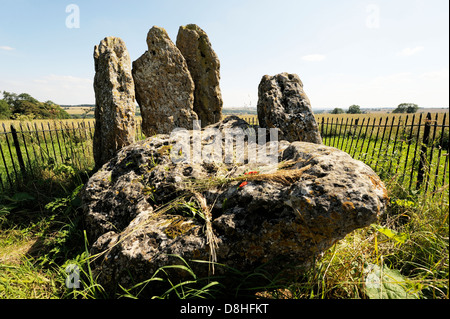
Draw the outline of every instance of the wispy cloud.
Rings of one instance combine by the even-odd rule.
[[[422,46],[418,46],[414,48],[406,48],[396,54],[399,56],[411,56],[416,54],[424,50],[424,47]]]
[[[321,54],[310,54],[312,55],[307,55],[302,57],[302,60],[310,62],[316,62],[325,60],[326,56]]]
[[[449,83],[449,67],[446,67],[439,70],[430,71],[422,74],[421,75],[422,78],[428,80],[435,80],[437,81]]]
[[[11,51],[15,49],[9,46],[0,46],[0,50],[9,51]]]

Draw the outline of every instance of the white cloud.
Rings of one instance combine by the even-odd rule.
[[[310,54],[312,55],[307,55],[302,57],[302,60],[310,62],[314,62],[323,61],[326,57],[325,55],[319,54]]]
[[[7,46],[0,46],[0,50],[9,51],[15,50],[14,49],[14,48]]]
[[[423,46],[417,46],[419,47],[411,48],[406,48],[396,54],[399,56],[411,56],[420,52],[425,49],[424,48]]]
[[[448,83],[449,81],[449,69],[448,67],[443,69],[427,72],[422,74],[421,77],[427,80],[434,80]]]

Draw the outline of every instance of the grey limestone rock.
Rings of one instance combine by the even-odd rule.
[[[213,49],[208,36],[205,31],[195,24],[191,24],[179,27],[176,44],[186,60],[191,75],[195,85],[194,98],[194,110],[201,121],[202,127],[221,121],[223,102],[219,83],[220,81],[220,62],[218,57]]]
[[[188,67],[184,58],[180,51],[170,39],[166,31],[162,28],[155,26],[149,30],[147,37],[148,50],[139,58],[133,62],[133,67],[132,72],[135,83],[136,91],[136,99],[141,109],[142,123],[142,131],[147,136],[151,136],[155,134],[167,134],[177,127],[182,128],[192,128],[193,121],[199,119],[193,109],[194,97],[194,83],[189,72]]]
[[[96,167],[100,167],[114,156],[115,152],[125,146],[133,143],[135,138],[135,95],[134,84],[131,72],[131,61],[125,44],[120,38],[114,37],[106,37],[95,47],[94,52],[95,69],[94,88],[96,101],[95,114],[96,120],[94,138],[94,156]]]
[[[290,142],[299,141],[321,144],[322,140],[320,134],[309,100],[303,89],[303,84],[298,75],[294,74],[282,73],[274,76],[264,75],[260,83],[258,89],[258,100],[257,109],[259,125],[265,128],[279,128],[286,140]]]
[[[187,261],[194,260],[214,261],[242,271],[248,271],[264,265],[272,274],[308,266],[337,241],[356,229],[370,225],[385,211],[388,199],[384,185],[371,168],[338,149],[314,143],[279,141],[275,170],[272,164],[252,163],[246,153],[243,163],[226,163],[225,158],[215,163],[182,161],[174,163],[171,151],[176,142],[173,137],[164,134],[152,137],[124,148],[88,181],[82,193],[84,212],[93,254],[100,254],[92,266],[99,282],[106,287],[118,285],[129,287],[134,283],[148,279],[161,267],[181,262],[172,255],[179,255]],[[208,129],[216,129],[223,132],[228,128],[252,129],[250,125],[236,117],[231,117],[204,129],[201,138],[202,147],[210,143]],[[198,277],[211,275],[211,267],[204,263],[194,263],[193,269]],[[216,265],[214,274],[222,274],[226,270]],[[249,138],[244,140],[247,148],[253,141]],[[176,273],[175,278],[186,279],[182,273]],[[224,136],[219,143],[226,143]]]

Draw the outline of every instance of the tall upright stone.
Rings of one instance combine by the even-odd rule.
[[[298,75],[296,74],[281,73],[274,76],[264,75],[260,83],[258,89],[258,99],[257,110],[259,123],[260,127],[267,128],[279,128],[282,134],[282,138],[290,142],[299,141],[322,144],[322,141],[317,123],[314,116],[309,100],[303,89],[303,84]]]
[[[194,99],[194,110],[201,121],[202,127],[221,121],[223,102],[219,83],[220,81],[220,62],[217,55],[213,49],[208,36],[205,31],[195,24],[189,24],[179,28],[176,44],[186,60],[191,75],[195,84]]]
[[[189,72],[188,67],[184,58],[180,51],[170,39],[166,31],[162,28],[155,26],[149,30],[147,37],[148,50],[139,58],[133,62],[132,74],[135,82],[136,98],[141,110],[142,122],[142,131],[147,136],[151,136],[155,134],[168,134],[177,127],[187,129],[192,128],[193,121],[199,119],[193,109],[194,97],[194,83]]]
[[[95,127],[93,152],[96,167],[99,168],[114,156],[116,152],[125,146],[134,143],[135,139],[135,93],[134,84],[131,72],[131,62],[129,54],[123,40],[116,37],[106,37],[94,49],[95,74],[94,81],[94,87],[96,103],[95,112]]]

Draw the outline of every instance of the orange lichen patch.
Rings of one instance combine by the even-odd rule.
[[[332,211],[330,215],[333,220],[337,220],[341,218],[341,215],[335,211]]]
[[[161,155],[168,154],[169,154],[171,149],[172,149],[173,146],[171,145],[166,145],[164,146],[163,146],[157,150],[157,153]]]
[[[382,182],[379,178],[378,176],[374,175],[368,175],[368,176],[372,183],[375,187],[380,187],[380,185],[384,186]]]
[[[264,256],[264,248],[259,245],[250,245],[248,251],[247,256],[245,257],[255,258],[259,258]]]
[[[389,196],[384,184],[381,180],[377,175],[368,175],[369,178],[375,188],[381,188],[383,192],[383,199],[388,200],[389,198]]]
[[[351,211],[355,209],[355,207],[353,203],[349,201],[347,201],[342,204],[344,210],[347,211]]]

